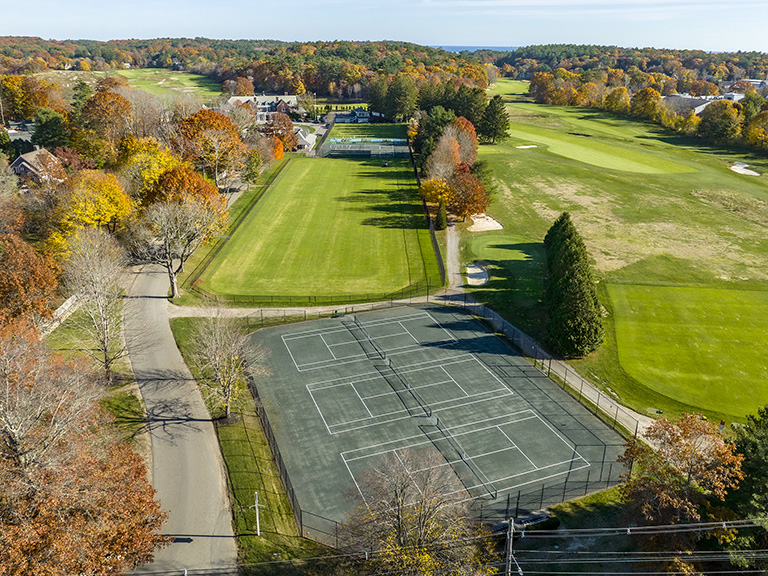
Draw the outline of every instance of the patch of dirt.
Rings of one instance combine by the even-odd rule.
[[[720,208],[737,215],[747,220],[764,226],[768,226],[768,203],[752,196],[735,191],[715,190],[695,190],[691,194],[706,204]]]
[[[761,175],[757,172],[748,168],[749,164],[744,163],[740,162],[736,162],[730,169],[735,172],[744,175],[759,176]]]
[[[469,264],[466,269],[466,276],[467,284],[471,286],[480,286],[486,284],[489,279],[489,275],[486,269],[480,263],[477,262]]]

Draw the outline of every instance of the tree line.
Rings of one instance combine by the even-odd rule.
[[[710,81],[694,81],[687,88],[687,94],[702,97],[698,100],[672,98],[681,87],[680,79],[657,73],[646,74],[635,68],[626,73],[620,70],[610,70],[595,74],[577,74],[559,68],[553,72],[535,72],[531,80],[530,95],[539,103],[590,107],[609,111],[616,114],[629,115],[653,122],[686,135],[697,136],[715,143],[743,145],[762,151],[768,150],[768,101],[758,91],[754,84],[743,80],[728,86],[731,93],[744,94],[742,99],[720,98],[708,103],[705,97],[720,96],[721,89]],[[705,103],[705,108],[697,115],[692,108]]]

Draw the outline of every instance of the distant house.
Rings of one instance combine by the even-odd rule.
[[[43,148],[41,148],[19,156],[10,166],[11,170],[23,181],[43,182],[52,179],[59,181],[60,177],[52,176],[53,173],[64,171],[57,157]]]
[[[310,132],[307,128],[301,127],[295,127],[294,132],[298,138],[297,150],[307,151],[312,149],[315,143],[316,139],[316,135]]]
[[[284,114],[297,113],[301,112],[298,103],[298,96],[294,95],[257,95],[253,96],[232,96],[227,102],[228,106],[237,103],[246,104],[256,109],[257,122],[263,123],[267,121],[270,114],[279,112]]]
[[[369,111],[358,107],[353,110],[345,112],[335,112],[335,122],[340,123],[368,123],[370,119],[370,115]]]
[[[698,115],[710,104],[715,101],[725,99],[737,102],[744,98],[744,94],[736,93],[727,93],[723,95],[713,96],[691,96],[687,94],[676,94],[667,96],[663,98],[664,104],[679,115],[686,116],[692,109],[694,114]]]

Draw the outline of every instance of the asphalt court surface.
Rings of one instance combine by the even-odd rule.
[[[272,374],[257,385],[302,509],[340,521],[353,504],[347,495],[358,490],[361,474],[385,454],[399,455],[405,450],[437,449],[465,486],[468,498],[499,502],[516,493],[579,478],[598,479],[621,451],[623,440],[499,338],[461,309],[434,306],[402,307],[260,330],[253,336],[269,348]]]

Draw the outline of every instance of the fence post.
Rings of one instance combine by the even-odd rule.
[[[585,496],[586,496],[588,491],[590,475],[591,470],[588,470],[587,473],[587,477],[585,483],[584,497]]]
[[[601,396],[601,392],[599,390],[596,404],[595,409],[595,414],[596,416],[599,408],[599,404]]]
[[[518,492],[516,504],[515,518],[517,518],[519,515],[519,507],[520,503],[521,491],[519,490]]]
[[[606,483],[606,489],[608,486],[609,488],[612,471],[612,469],[613,463],[611,463],[609,467],[609,471],[608,476]]]
[[[585,382],[582,380],[579,391],[579,395],[578,402],[580,403],[582,399],[583,383]]]
[[[545,486],[546,485],[542,484],[541,496],[540,501],[540,505],[539,509],[542,509],[543,507],[543,502],[544,496]]]
[[[613,425],[613,429],[615,430],[617,421],[619,407],[617,402]]]

